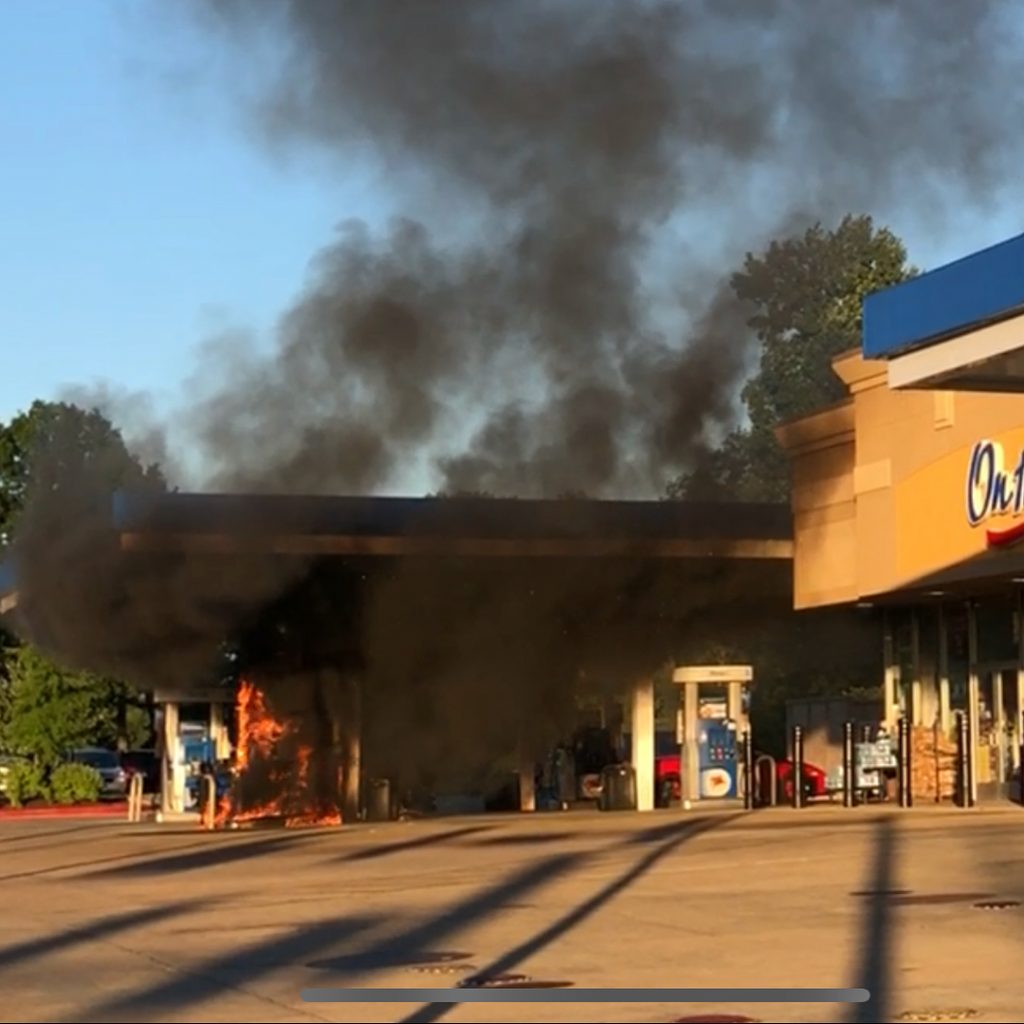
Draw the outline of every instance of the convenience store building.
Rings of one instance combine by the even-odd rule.
[[[885,618],[883,715],[890,728],[901,715],[947,739],[952,738],[956,710],[967,711],[976,757],[975,785],[980,798],[1017,791],[1024,708],[1024,269],[1024,235],[871,296],[864,303],[863,348],[840,355],[832,366],[849,393],[840,403],[779,427],[776,435],[790,456],[793,476],[794,552],[794,600],[797,610],[838,604],[880,609]]]

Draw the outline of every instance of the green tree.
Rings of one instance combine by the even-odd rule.
[[[886,227],[876,228],[871,217],[849,215],[831,232],[817,224],[800,236],[771,243],[761,255],[748,254],[742,269],[730,281],[736,297],[752,309],[748,324],[760,343],[760,365],[741,393],[749,423],[732,431],[697,468],[671,483],[668,497],[713,500],[727,497],[750,501],[785,501],[789,494],[789,466],[772,432],[778,424],[832,404],[845,396],[844,388],[830,367],[835,356],[860,344],[862,299],[869,293],[913,277],[915,269],[907,265],[905,245]]]
[[[111,493],[120,488],[164,490],[165,482],[158,466],[143,466],[129,451],[119,431],[97,409],[87,410],[68,403],[39,401],[0,427],[0,560],[13,541],[20,523],[42,510],[51,514],[31,523],[43,537],[55,508],[60,508],[61,521],[81,523],[109,521]],[[148,733],[148,717],[135,690],[125,683],[85,673],[74,673],[60,668],[40,652],[0,635],[0,691],[0,728],[7,745],[23,746],[46,763],[61,744],[98,743],[125,746],[144,741]]]
[[[25,645],[8,650],[5,660],[10,689],[8,719],[5,725],[5,745],[14,751],[32,756],[43,767],[52,768],[62,760],[69,749],[92,742],[102,709],[98,706],[103,690],[91,676],[65,672],[30,646]]]
[[[14,638],[4,633],[0,626],[0,751],[3,751],[3,741],[6,725],[10,718],[11,696],[11,682],[8,667],[11,652],[16,644]]]
[[[163,489],[165,484],[160,468],[154,465],[144,466],[129,451],[119,430],[97,409],[87,410],[68,403],[36,401],[27,411],[18,414],[0,428],[0,553],[11,542],[18,518],[33,494],[76,490],[79,496],[83,493],[82,482],[88,481],[87,493],[105,501],[118,488]]]
[[[7,707],[0,740],[6,749],[31,756],[45,770],[50,770],[62,761],[69,749],[89,745],[112,746],[121,738],[129,746],[142,746],[149,734],[148,716],[134,692],[127,684],[94,674],[66,670],[29,645],[21,645],[4,651],[4,673],[7,679]]]

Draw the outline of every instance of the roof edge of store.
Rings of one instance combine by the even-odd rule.
[[[866,359],[887,359],[1024,312],[1024,237],[1023,233],[894,286],[868,295],[863,301],[863,353]]]

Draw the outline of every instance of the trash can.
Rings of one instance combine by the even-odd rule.
[[[575,768],[570,753],[564,749],[560,749],[556,758],[556,773],[558,797],[563,807],[567,807],[577,798],[577,784]]]
[[[366,804],[366,820],[376,822],[387,821],[391,819],[391,803],[390,780],[386,779],[372,779],[368,781]]]
[[[599,802],[600,809],[606,811],[620,811],[635,810],[637,806],[636,779],[635,769],[630,764],[618,764],[605,767],[602,772],[602,787]]]

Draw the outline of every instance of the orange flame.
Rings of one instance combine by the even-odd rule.
[[[283,818],[285,826],[290,828],[317,825],[341,825],[341,813],[335,808],[315,809],[309,806],[309,782],[312,748],[304,743],[296,750],[293,762],[285,763],[281,756],[281,746],[294,735],[292,726],[275,718],[262,691],[248,680],[241,680],[237,700],[237,745],[232,773],[234,777],[232,792],[220,798],[213,820],[206,807],[202,808],[202,824],[209,828],[270,818]],[[266,767],[266,781],[275,792],[274,796],[256,804],[243,807],[238,806],[238,790],[245,777],[257,764]],[[302,810],[295,814],[294,805],[297,801]]]

